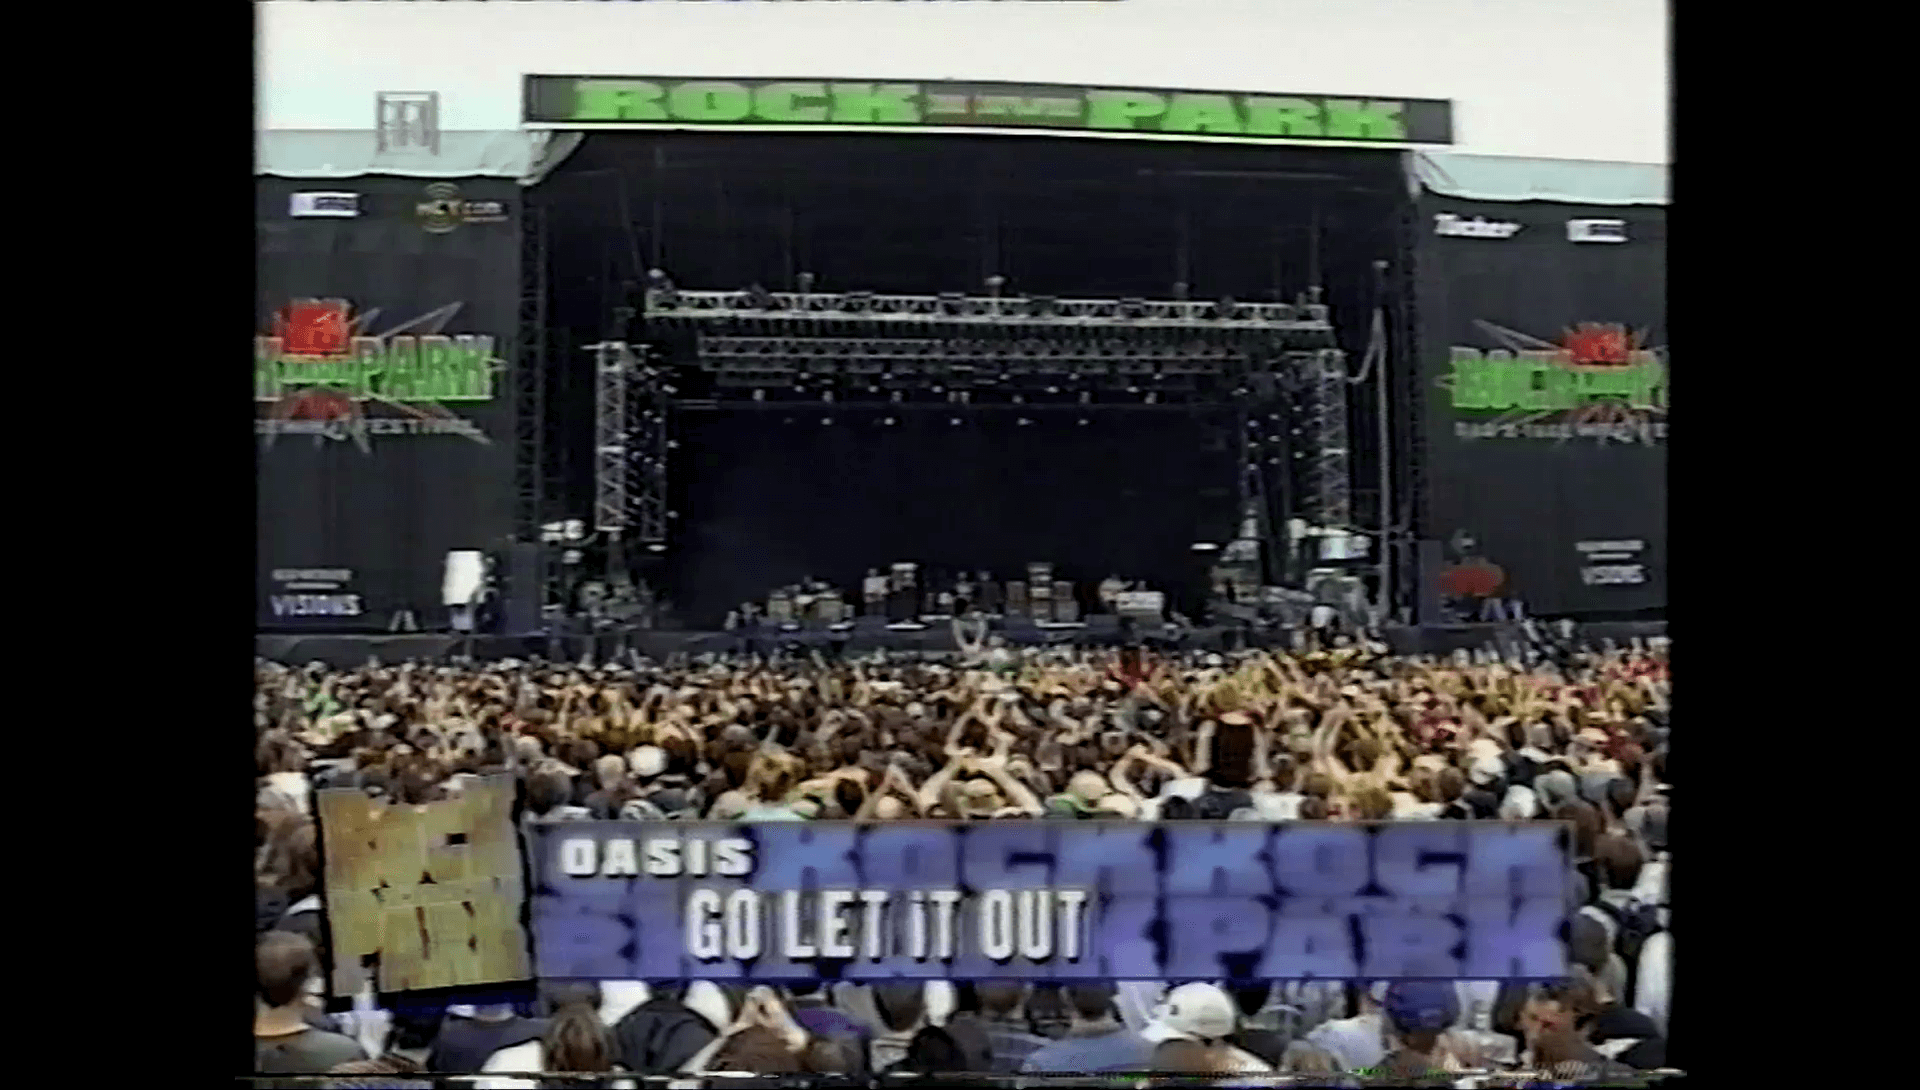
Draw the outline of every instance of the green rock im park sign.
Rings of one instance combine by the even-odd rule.
[[[1003,129],[1207,138],[1256,142],[1325,141],[1381,145],[1452,144],[1451,102],[1443,100],[989,83],[704,79],[656,77],[575,77],[534,75],[526,77],[524,121],[538,127],[726,128]]]

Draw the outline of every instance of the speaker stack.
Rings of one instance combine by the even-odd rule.
[[[1006,586],[1006,599],[1005,612],[1007,616],[1024,618],[1029,616],[1028,584],[1023,581],[1011,581]]]
[[[1053,605],[1053,618],[1057,623],[1076,623],[1079,618],[1079,607],[1070,582],[1056,580],[1052,583],[1051,594]]]
[[[897,563],[892,566],[892,573],[887,613],[888,619],[893,623],[912,622],[917,615],[918,602],[917,565],[912,563]]]

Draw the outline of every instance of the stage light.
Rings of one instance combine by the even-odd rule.
[[[821,421],[823,426],[830,426],[833,422],[833,418],[829,417],[823,417]]]
[[[950,424],[956,426],[960,425],[963,421],[958,416],[950,419]]]
[[[892,417],[886,417],[883,422],[886,426],[891,426],[897,423],[896,419]]]
[[[760,388],[755,388],[752,393],[752,399],[757,402],[761,402],[765,401],[766,391]]]
[[[1018,426],[1027,426],[1032,424],[1032,421],[1028,418],[1022,417],[1017,420]]]
[[[1194,552],[1206,552],[1217,551],[1219,548],[1218,544],[1206,542],[1196,542],[1191,547]]]
[[[666,548],[664,544],[656,543],[652,543],[647,546],[648,550],[652,552],[664,552]]]

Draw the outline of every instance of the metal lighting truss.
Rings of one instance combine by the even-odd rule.
[[[518,350],[510,368],[514,405],[515,537],[522,541],[538,541],[543,518],[546,470],[544,449],[546,358],[547,241],[544,209],[529,204],[522,209],[520,239],[521,245],[522,289],[518,302]]]
[[[664,370],[643,347],[635,362],[634,380],[628,388],[629,511],[630,537],[646,546],[665,546],[670,515],[668,508],[668,476],[670,443],[669,412],[674,395]]]
[[[721,375],[786,377],[796,373],[829,376],[910,375],[946,376],[961,382],[977,373],[1141,377],[1159,374],[1215,374],[1244,368],[1249,353],[1241,347],[1192,339],[1169,343],[1117,337],[1068,339],[1025,337],[1019,339],[749,336],[699,334],[695,345],[700,366]]]
[[[718,322],[751,320],[771,326],[850,321],[907,327],[943,324],[1056,328],[1229,329],[1331,333],[1327,306],[1319,303],[1278,304],[1179,300],[1081,299],[946,295],[928,296],[881,295],[861,292],[783,293],[752,291],[687,291],[657,287],[646,294],[646,311],[650,321]]]
[[[1425,509],[1427,490],[1427,407],[1420,362],[1425,358],[1418,307],[1419,257],[1422,253],[1426,220],[1419,207],[1410,201],[1401,209],[1399,259],[1394,265],[1396,309],[1393,342],[1399,351],[1389,359],[1396,363],[1392,393],[1394,433],[1388,453],[1393,458],[1395,503],[1390,524],[1399,531],[1389,537],[1389,552],[1397,562],[1395,572],[1396,606],[1412,607],[1421,579],[1416,541],[1434,532]]]
[[[1349,460],[1347,390],[1349,383],[1344,354],[1336,349],[1326,349],[1293,355],[1295,388],[1299,396],[1299,414],[1305,456],[1308,460],[1302,516],[1314,524],[1328,528],[1349,528],[1352,524]]]
[[[651,362],[645,348],[637,349],[618,341],[590,346],[595,355],[595,464],[594,530],[651,545],[665,542],[667,521],[668,407],[670,398],[661,371]]]
[[[632,354],[625,343],[605,342],[589,347],[595,357],[594,495],[593,513],[594,528],[597,532],[619,534],[628,526],[629,489],[628,436],[631,424],[627,397],[633,362]]]

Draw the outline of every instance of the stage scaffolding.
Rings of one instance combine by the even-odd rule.
[[[1236,522],[1253,513],[1265,557],[1277,560],[1272,531],[1289,516],[1346,528],[1352,520],[1347,454],[1347,369],[1318,289],[1290,303],[943,295],[907,296],[854,292],[682,291],[657,272],[643,302],[641,345],[616,340],[594,346],[597,373],[595,524],[613,537],[664,548],[668,534],[669,424],[674,411],[881,406],[903,409],[1060,411],[1232,410],[1237,429]]]

